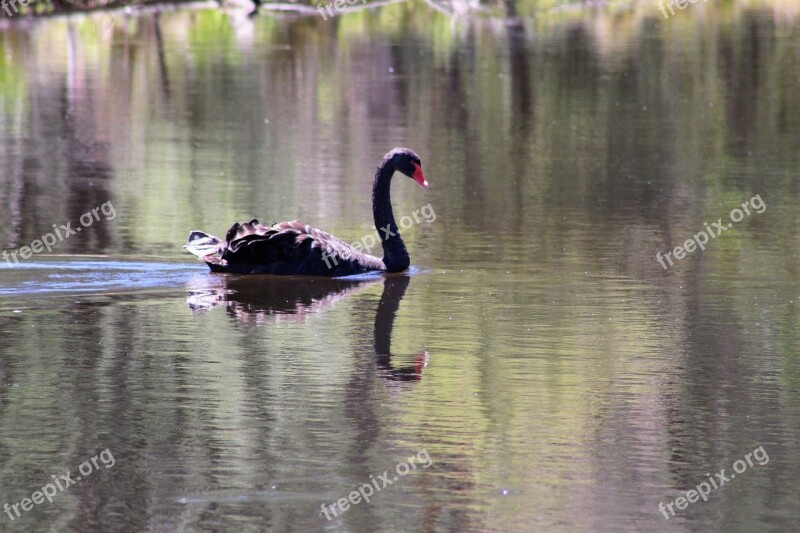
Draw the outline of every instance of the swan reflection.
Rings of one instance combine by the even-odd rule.
[[[428,352],[423,350],[416,354],[412,363],[398,367],[393,364],[391,349],[391,335],[395,319],[401,302],[412,278],[405,275],[376,276],[368,279],[282,278],[256,275],[251,276],[209,275],[193,283],[188,288],[187,303],[192,312],[201,312],[217,308],[224,307],[228,315],[239,323],[249,326],[261,326],[288,320],[301,322],[308,318],[333,306],[338,302],[368,287],[383,281],[383,290],[376,310],[373,328],[374,361],[381,377],[394,381],[415,381],[421,379],[423,369],[427,366]]]

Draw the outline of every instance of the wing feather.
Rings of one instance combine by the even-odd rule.
[[[260,223],[257,218],[242,224],[236,223],[228,230],[224,241],[201,232],[192,232],[187,249],[207,263],[214,271],[284,274],[308,274],[334,277],[372,271],[385,271],[385,266],[379,258],[366,254],[328,233],[296,220],[278,223],[268,226]]]

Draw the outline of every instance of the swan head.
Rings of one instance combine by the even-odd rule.
[[[427,189],[429,185],[423,173],[421,166],[421,161],[418,155],[413,151],[407,148],[395,148],[386,155],[384,160],[392,163],[395,170],[400,172],[413,179],[422,186]]]

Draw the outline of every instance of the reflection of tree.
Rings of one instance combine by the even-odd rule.
[[[164,47],[164,39],[162,33],[161,13],[157,11],[153,17],[153,29],[156,41],[161,85],[165,101],[170,101],[170,90],[169,75],[166,62]]]
[[[92,102],[84,97],[88,73],[80,67],[82,62],[78,32],[71,24],[68,31],[68,52],[70,60],[66,83],[58,100],[61,114],[66,119],[61,121],[58,135],[65,143],[63,155],[66,159],[66,187],[68,191],[66,205],[67,219],[77,226],[81,215],[109,201],[109,182],[112,175],[109,144],[97,130],[98,116]],[[73,252],[78,251],[82,253],[100,252],[106,250],[112,242],[112,225],[100,223],[93,225],[91,231],[85,233],[77,240],[69,241],[65,246],[71,246]]]

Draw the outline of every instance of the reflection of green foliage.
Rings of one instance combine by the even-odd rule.
[[[240,56],[236,48],[236,36],[229,17],[226,13],[212,9],[195,11],[189,34],[189,42],[194,55],[202,64],[212,62],[214,58],[224,54],[227,58]]]
[[[5,40],[0,40],[0,101],[4,114],[15,115],[22,112],[27,108],[28,77],[27,72],[22,65],[17,62],[21,57],[12,53],[7,53],[6,47],[9,41]]]
[[[597,10],[597,7],[579,0],[515,0],[515,12],[521,16],[535,16],[541,23],[548,24],[556,22],[563,23],[591,18]],[[157,0],[34,0],[28,8],[20,7],[20,12],[26,15],[32,12],[36,14],[50,14],[56,12],[83,11],[97,9],[116,9],[128,6],[138,6],[161,3]],[[478,2],[471,0],[431,0],[432,4],[439,5],[444,12],[468,13],[480,17],[502,17],[508,15],[509,5],[505,0],[482,0]],[[607,13],[623,13],[635,10],[659,18],[658,0],[605,0],[602,10]],[[757,0],[753,1],[741,0],[720,0],[716,3],[734,8],[742,5],[752,7],[761,5],[792,9],[796,0]],[[284,5],[292,3],[315,7],[332,3],[333,0],[294,0],[290,2],[282,0],[275,0],[275,2],[264,2]],[[357,2],[355,6],[362,6],[362,2]],[[373,0],[367,0],[366,5],[370,4]],[[236,0],[238,5],[244,0]],[[676,16],[681,12],[676,10]]]

